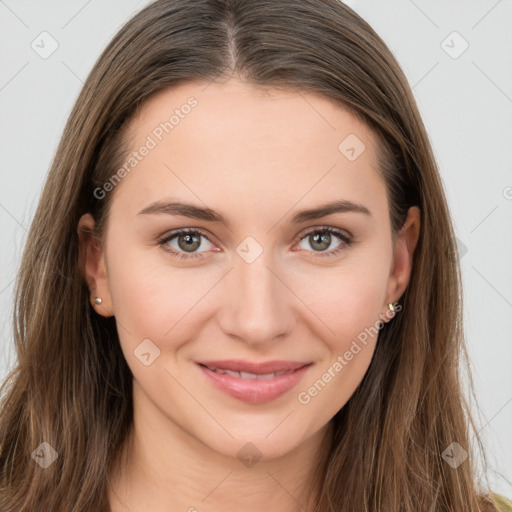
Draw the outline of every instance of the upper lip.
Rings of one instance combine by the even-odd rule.
[[[293,371],[311,363],[308,362],[289,361],[281,360],[275,360],[263,362],[254,362],[242,360],[221,360],[219,361],[196,361],[200,364],[212,368],[240,372],[244,372],[261,375],[284,371]]]

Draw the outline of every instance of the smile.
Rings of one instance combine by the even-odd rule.
[[[262,379],[264,380],[271,379],[277,376],[286,375],[294,372],[294,370],[274,372],[273,373],[261,374],[250,373],[250,372],[226,370],[208,367],[206,368],[217,373],[230,375],[237,378],[246,379]]]
[[[287,363],[288,368],[270,372],[260,369],[264,366],[269,367],[276,363],[270,363],[263,365],[258,369],[251,372],[247,371],[224,368],[197,363],[198,367],[207,380],[207,384],[235,399],[251,404],[262,404],[274,400],[288,392],[298,384],[313,365],[313,363]],[[227,365],[233,367],[234,363]]]

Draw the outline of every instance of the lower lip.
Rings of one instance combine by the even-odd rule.
[[[271,401],[291,390],[301,380],[312,364],[307,365],[296,370],[291,373],[275,377],[271,379],[244,379],[225,374],[218,373],[198,364],[199,368],[216,387],[227,394],[235,398],[251,404],[259,404]]]

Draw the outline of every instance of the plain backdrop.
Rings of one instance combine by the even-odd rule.
[[[407,76],[417,100],[439,164],[457,234],[464,282],[465,328],[479,408],[477,423],[490,457],[492,490],[512,498],[512,173],[512,4],[509,0],[450,1],[436,2],[422,0],[354,0],[346,2],[371,24],[393,51]],[[14,281],[26,237],[46,175],[67,118],[82,84],[98,56],[126,19],[147,3],[136,0],[46,0],[0,0],[0,352],[0,380],[15,363],[11,322]]]

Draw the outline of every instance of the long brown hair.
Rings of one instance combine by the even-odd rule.
[[[335,434],[322,474],[316,512],[418,512],[475,512],[483,510],[486,500],[477,481],[477,470],[470,444],[470,428],[486,461],[459,379],[459,359],[463,355],[470,375],[463,335],[461,282],[455,238],[443,187],[430,144],[406,78],[386,45],[365,21],[338,0],[158,0],[144,9],[123,26],[94,65],[71,113],[53,162],[30,230],[16,284],[14,330],[18,364],[3,383],[0,419],[0,508],[2,512],[107,510],[107,478],[127,438],[132,422],[132,375],[121,350],[114,317],[106,318],[94,313],[89,302],[89,291],[82,272],[77,226],[80,216],[88,211],[94,216],[101,240],[113,194],[99,201],[93,190],[108,181],[129,150],[123,129],[145,100],[159,90],[194,80],[209,81],[236,75],[253,84],[319,93],[363,119],[380,140],[381,171],[387,185],[393,235],[398,232],[411,205],[421,209],[421,228],[409,286],[400,299],[403,311],[381,329],[373,360],[358,389],[334,418]],[[448,465],[441,454],[455,441],[471,455],[455,469]],[[58,453],[57,459],[44,470],[31,455],[45,441]]]

